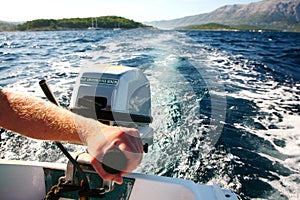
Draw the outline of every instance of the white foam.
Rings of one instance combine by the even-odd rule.
[[[275,125],[278,129],[257,130],[254,128],[246,126],[242,124],[234,124],[235,128],[247,130],[246,131],[259,136],[270,142],[280,154],[285,155],[285,157],[275,157],[270,155],[266,152],[258,152],[262,156],[267,158],[271,161],[278,162],[293,172],[291,175],[285,176],[279,174],[275,174],[280,177],[280,180],[275,180],[271,181],[267,180],[262,180],[269,183],[280,192],[290,199],[299,199],[300,195],[299,189],[299,185],[296,180],[300,178],[300,117],[298,112],[293,107],[299,106],[300,102],[298,95],[300,91],[299,83],[288,86],[275,82],[272,77],[268,75],[264,78],[267,80],[260,79],[259,74],[246,65],[247,60],[244,61],[245,65],[237,65],[232,62],[229,57],[219,52],[221,54],[211,54],[209,59],[213,64],[218,60],[223,60],[224,65],[217,63],[219,65],[221,73],[227,76],[227,80],[224,80],[224,83],[243,88],[246,88],[234,91],[226,94],[235,98],[242,98],[253,102],[255,106],[257,106],[259,115],[254,118],[255,121],[262,124],[267,128],[271,125]],[[275,144],[274,140],[283,141],[284,144],[279,146]],[[254,75],[248,77],[247,73]]]

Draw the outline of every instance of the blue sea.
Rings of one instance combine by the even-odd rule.
[[[68,107],[74,84],[81,67],[101,64],[108,65],[125,65],[141,69],[150,81],[151,86],[153,122],[151,126],[154,130],[154,143],[145,155],[142,163],[135,171],[162,176],[183,178],[202,184],[212,184],[217,183],[223,188],[232,190],[243,199],[300,199],[300,45],[300,33],[272,32],[189,31],[167,31],[135,29],[118,31],[108,30],[86,31],[34,32],[0,32],[0,85],[40,97],[45,98],[38,85],[40,79],[46,79],[62,107]],[[14,133],[1,130],[0,158],[54,162],[66,162],[67,160],[53,143],[29,139]],[[85,147],[69,144],[65,144],[70,152],[80,151]]]

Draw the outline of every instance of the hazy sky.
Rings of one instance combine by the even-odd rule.
[[[214,10],[219,7],[230,4],[243,4],[260,1],[262,0],[46,0],[5,0],[1,2],[0,20],[5,21],[24,21],[43,18],[46,19],[74,18],[75,17],[91,17],[109,15],[115,15],[124,17],[141,22],[159,20],[180,18],[181,17],[209,12]]]

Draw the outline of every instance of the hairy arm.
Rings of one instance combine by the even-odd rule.
[[[77,143],[82,143],[78,134],[77,135],[76,126],[74,120],[74,114],[49,102],[41,100],[42,99],[25,94],[13,92],[8,90],[0,90],[0,125],[4,128],[20,133],[24,135],[32,138],[45,140],[66,141]]]
[[[91,163],[100,176],[106,180],[115,180],[118,184],[122,182],[122,174],[129,173],[137,167],[141,162],[143,153],[142,142],[138,131],[134,129],[130,129],[118,127],[113,127],[105,125],[95,120],[83,117],[75,114],[67,110],[39,98],[28,95],[7,90],[0,90],[0,126],[13,131],[32,138],[44,140],[63,141],[87,145],[91,156]],[[128,166],[121,174],[117,175],[108,174],[104,171],[100,162],[104,154],[114,147],[120,148],[128,159]]]

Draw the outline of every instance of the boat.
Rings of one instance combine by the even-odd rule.
[[[45,198],[47,194],[57,186],[62,190],[54,196],[64,199],[81,199],[85,198],[94,199],[103,199],[114,200],[119,199],[128,200],[151,200],[155,199],[160,200],[195,200],[199,199],[212,200],[237,200],[237,196],[232,191],[222,189],[217,185],[207,185],[197,184],[191,181],[181,179],[165,177],[134,173],[123,176],[123,185],[119,185],[104,181],[97,175],[95,171],[86,169],[84,171],[90,182],[90,191],[85,191],[80,184],[80,176],[71,169],[68,165],[53,163],[34,162],[24,161],[14,161],[0,160],[0,170],[1,174],[0,181],[1,185],[0,190],[0,199],[7,200],[40,200]],[[72,174],[73,178],[58,186],[59,182]],[[84,191],[86,194],[84,197]],[[86,164],[84,167],[87,168]]]
[[[66,164],[58,163],[5,160],[0,160],[0,199],[21,200],[28,199],[33,200],[48,199],[46,200],[63,199],[94,199],[151,200],[155,199],[172,200],[195,200],[199,199],[212,200],[237,200],[238,196],[231,190],[222,189],[218,184],[213,185],[197,184],[192,181],[182,179],[136,173],[131,173],[123,176],[123,183],[120,185],[114,184],[114,182],[102,180],[88,161],[87,152],[79,152],[71,157],[64,152],[70,161]],[[148,146],[153,143],[153,130],[150,125],[152,121],[151,110],[151,102],[150,83],[140,69],[123,66],[95,66],[81,69],[75,84],[71,99],[70,110],[84,116],[94,118],[109,125],[133,127],[139,129],[142,138],[145,154],[148,150]],[[49,91],[44,94],[50,99]]]
[[[92,26],[87,28],[89,29],[87,30],[100,30],[100,28],[98,26],[98,22],[96,17],[95,22],[95,27],[94,25],[94,21],[92,17],[91,21],[92,19]]]
[[[120,27],[120,23],[118,23],[117,27],[113,28],[114,31],[122,30]]]

